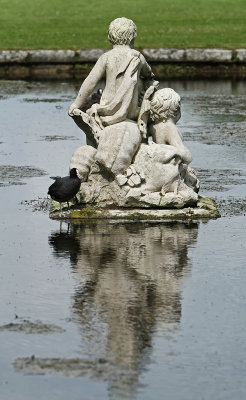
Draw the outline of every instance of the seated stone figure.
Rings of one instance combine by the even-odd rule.
[[[105,53],[100,57],[90,73],[84,81],[74,102],[69,109],[69,116],[81,115],[85,123],[89,124],[96,135],[95,139],[97,143],[101,131],[104,127],[118,123],[128,119],[136,121],[138,117],[141,100],[144,92],[153,79],[153,74],[150,67],[141,53],[133,49],[134,41],[137,34],[136,26],[133,21],[126,18],[118,18],[110,23],[108,34],[108,39],[113,45],[113,49]],[[101,79],[105,79],[105,86],[99,104],[94,104],[90,109],[86,111],[87,115],[79,110],[85,103]],[[87,118],[89,116],[94,118]]]
[[[148,128],[147,135],[152,137],[154,142],[150,141],[146,144],[141,144],[139,149],[134,158],[133,166],[145,179],[138,188],[130,189],[126,197],[133,202],[134,198],[140,202],[152,201],[156,204],[164,204],[167,199],[176,196],[176,201],[180,195],[187,200],[189,196],[191,201],[196,201],[199,188],[199,182],[193,169],[189,168],[188,165],[192,159],[190,152],[183,142],[181,134],[176,125],[181,115],[180,108],[180,97],[172,88],[167,88],[156,91],[148,101],[149,103],[147,108],[151,117],[151,122]],[[165,195],[165,200],[161,197]]]
[[[192,160],[191,154],[187,147],[183,143],[182,136],[176,125],[179,120],[181,116],[181,112],[180,97],[173,89],[169,88],[165,88],[155,92],[150,102],[150,114],[152,121],[151,125],[150,123],[148,134],[152,136],[154,142],[158,144],[165,144],[175,146],[178,150],[182,160],[183,164],[189,164]]]
[[[150,114],[152,122],[148,129],[148,135],[152,137],[154,142],[158,144],[162,144],[174,146],[178,152],[180,178],[184,178],[188,165],[192,160],[191,154],[190,152],[183,142],[182,136],[176,125],[181,116],[181,100],[179,94],[170,88],[165,88],[155,92],[150,102]]]

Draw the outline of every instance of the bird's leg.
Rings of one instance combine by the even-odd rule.
[[[69,210],[69,201],[67,201],[67,204]]]

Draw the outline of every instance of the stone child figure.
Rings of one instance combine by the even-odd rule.
[[[148,129],[148,134],[152,136],[154,142],[158,144],[164,144],[173,146],[177,149],[179,157],[182,162],[182,168],[183,170],[181,175],[183,178],[188,165],[192,160],[191,154],[187,147],[183,144],[182,136],[176,125],[181,116],[180,95],[170,88],[165,88],[155,92],[150,103],[150,115],[153,122],[150,125]]]
[[[192,159],[190,152],[183,142],[181,134],[176,125],[181,116],[180,107],[180,96],[172,88],[165,88],[155,92],[150,100],[149,107],[149,113],[152,121],[148,127],[148,136],[152,136],[154,142],[150,142],[146,145],[142,144],[135,157],[134,163],[144,174],[146,178],[146,182],[141,193],[159,192],[160,191],[164,194],[171,191],[177,193],[181,182],[187,178],[192,179],[190,168],[187,172],[188,166]],[[195,183],[197,180],[195,176]]]
[[[150,67],[142,54],[133,49],[134,41],[137,35],[136,26],[133,21],[123,17],[118,18],[111,22],[108,33],[108,38],[114,48],[101,56],[88,76],[84,81],[74,102],[69,109],[69,115],[74,116],[85,103],[87,99],[92,93],[100,80],[105,79],[105,87],[100,100],[100,104],[94,104],[91,109],[87,110],[87,114],[92,115],[101,129],[106,126],[114,124],[128,119],[136,121],[138,117],[141,98],[148,84],[143,84],[154,78]]]

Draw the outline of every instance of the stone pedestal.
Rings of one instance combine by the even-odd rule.
[[[179,220],[208,219],[219,218],[220,216],[215,200],[209,197],[199,197],[196,207],[188,207],[176,209],[160,208],[117,208],[104,208],[82,205],[71,205],[70,209],[63,203],[64,206],[60,212],[60,204],[52,200],[50,215],[50,218],[64,220],[79,220],[84,222],[88,222],[94,219],[116,220],[128,222],[151,221],[157,221],[161,222],[167,220]]]

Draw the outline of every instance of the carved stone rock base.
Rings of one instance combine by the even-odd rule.
[[[209,197],[199,197],[196,207],[189,207],[178,209],[170,209],[150,208],[146,209],[140,208],[103,208],[79,205],[71,205],[70,210],[64,203],[64,207],[60,212],[60,204],[52,200],[50,215],[50,218],[55,219],[78,219],[85,222],[92,219],[124,220],[125,221],[149,221],[154,220],[158,221],[184,219],[202,219],[219,218],[220,216],[215,200]]]

